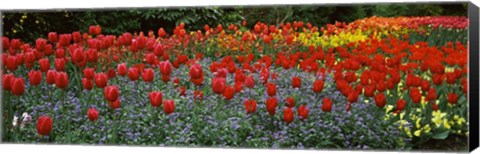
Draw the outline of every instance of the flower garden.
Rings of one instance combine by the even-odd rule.
[[[444,140],[451,135],[468,136],[467,67],[467,40],[468,18],[459,16],[419,17],[373,17],[360,19],[350,23],[338,22],[320,27],[299,21],[277,25],[269,25],[259,22],[253,27],[245,27],[247,20],[238,25],[205,25],[204,29],[193,31],[185,31],[185,24],[179,24],[170,35],[163,28],[147,33],[125,33],[119,36],[102,34],[101,26],[90,26],[88,32],[74,32],[66,34],[49,33],[47,38],[38,38],[34,44],[23,43],[21,39],[2,37],[2,121],[3,141],[17,143],[94,144],[214,147],[346,149],[398,149],[408,150],[418,144],[433,140]]]

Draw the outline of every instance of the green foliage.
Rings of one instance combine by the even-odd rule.
[[[75,11],[64,11],[56,10],[45,12],[7,12],[2,14],[4,35],[10,38],[21,38],[26,42],[34,42],[33,38],[44,37],[50,32],[69,33],[76,31],[87,32],[90,25],[102,25],[102,33],[119,35],[124,32],[147,32],[151,30],[155,31],[162,27],[171,34],[175,26],[183,22],[186,26],[186,30],[202,30],[207,23],[211,27],[215,27],[219,24],[222,24],[224,28],[231,24],[240,25],[243,20],[247,21],[247,27],[251,27],[259,21],[269,24],[276,25],[283,23],[297,21],[301,21],[320,27],[328,23],[335,23],[335,21],[350,22],[359,19],[374,15],[387,17],[398,16],[429,16],[444,15],[467,16],[467,3],[449,4],[394,4],[363,5],[341,6],[317,6],[313,5],[293,6],[266,6],[212,7],[180,8],[153,8],[121,10],[97,10]]]

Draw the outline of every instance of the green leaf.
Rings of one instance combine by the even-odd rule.
[[[443,130],[438,132],[436,132],[434,133],[432,137],[432,138],[436,139],[440,139],[442,140],[447,138],[449,134],[450,130],[446,129]]]

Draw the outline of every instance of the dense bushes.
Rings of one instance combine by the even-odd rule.
[[[176,24],[183,22],[187,25],[186,30],[192,30],[203,29],[204,25],[216,26],[221,23],[224,27],[232,23],[239,25],[243,19],[249,22],[246,27],[252,27],[258,20],[268,24],[279,24],[282,22],[291,22],[296,20],[300,20],[319,26],[337,21],[350,22],[360,18],[371,16],[421,16],[456,15],[467,16],[467,7],[466,3],[456,3],[454,4],[384,4],[370,5],[324,6],[319,5],[285,6],[281,5],[275,6],[220,7],[177,8],[147,8],[123,10],[95,10],[65,11],[55,10],[47,12],[5,12],[2,16],[3,21],[2,26],[4,30],[4,35],[10,38],[22,38],[27,42],[34,42],[33,38],[46,37],[47,33],[54,30],[60,33],[64,33],[74,31],[79,31],[86,32],[89,25],[101,25],[104,33],[117,35],[123,32],[134,32],[142,31],[146,33],[150,30],[156,30],[160,27],[164,27],[170,34]]]

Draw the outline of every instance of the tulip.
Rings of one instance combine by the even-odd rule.
[[[130,80],[134,81],[138,80],[139,76],[139,72],[138,68],[134,67],[130,67],[132,68],[129,68],[128,72],[128,76]]]
[[[256,110],[257,104],[255,100],[246,100],[245,102],[245,106],[247,113],[247,114],[252,113],[254,113]]]
[[[127,65],[124,63],[120,63],[122,64],[118,64],[117,67],[118,74],[121,76],[125,76],[127,73]]]
[[[450,93],[447,95],[447,99],[448,103],[452,104],[453,105],[457,104],[458,102],[458,95],[455,93]]]
[[[267,112],[268,112],[270,116],[274,116],[276,112],[276,108],[278,104],[278,100],[274,97],[269,97],[271,98],[268,98],[266,102],[266,106]]]
[[[115,101],[109,101],[109,106],[114,110],[120,107],[120,99],[116,99]]]
[[[384,94],[382,93],[380,93],[374,96],[375,103],[379,108],[383,108],[386,104],[386,98]]]
[[[82,78],[82,84],[84,88],[84,89],[89,90],[91,90],[93,87],[93,82],[90,80],[92,79]]]
[[[407,102],[405,100],[401,99],[400,98],[397,102],[397,105],[396,109],[400,111],[402,111],[406,106]]]
[[[292,97],[287,97],[286,100],[286,105],[289,107],[294,107],[295,105],[295,99]]]
[[[435,88],[430,88],[426,97],[426,98],[428,101],[432,101],[436,100],[436,92]]]
[[[108,78],[107,74],[103,73],[98,73],[94,75],[94,77],[95,85],[99,88],[103,88],[107,86],[108,82]]]
[[[58,36],[56,32],[49,32],[48,35],[48,40],[53,43],[57,42],[58,40]]]
[[[202,91],[198,90],[195,90],[194,93],[194,99],[197,100],[202,100],[203,99],[203,95]]]
[[[230,86],[226,86],[225,90],[223,94],[223,96],[224,96],[226,100],[230,100],[234,97],[235,91],[235,89],[234,88]]]
[[[332,104],[333,104],[331,99],[327,98],[326,96],[323,100],[322,106],[322,110],[325,112],[330,112],[332,108]]]
[[[62,58],[56,58],[54,62],[55,68],[57,71],[65,71],[66,61]]]
[[[159,107],[161,105],[163,100],[162,99],[162,93],[160,92],[150,92],[149,95],[150,102],[153,107]]]
[[[72,58],[75,63],[81,63],[83,62],[85,58],[85,54],[83,50],[83,48],[79,47],[80,48],[76,48],[73,53]]]
[[[99,113],[96,109],[92,107],[93,108],[91,108],[87,111],[88,119],[91,121],[96,121],[98,119]]]
[[[154,70],[150,68],[147,68],[147,70],[146,68],[142,74],[142,78],[145,82],[149,82],[153,81],[154,77]]]
[[[25,82],[23,78],[13,78],[11,79],[11,83],[10,87],[13,94],[13,95],[17,96],[21,96],[25,91]]]
[[[112,68],[111,68],[107,70],[107,75],[109,79],[115,78],[116,77],[116,73],[114,69]]]
[[[92,68],[86,68],[83,70],[83,74],[85,78],[89,79],[93,79],[95,74],[95,70]]]
[[[297,77],[293,77],[292,80],[292,87],[295,88],[300,88],[301,86],[301,78]]]
[[[57,72],[56,74],[55,81],[55,86],[56,84],[57,88],[64,89],[68,87],[68,84],[69,82],[67,73],[63,72]]]
[[[172,66],[169,61],[163,61],[159,63],[160,67],[160,71],[162,75],[170,75],[172,71]]]
[[[164,112],[168,115],[174,112],[175,110],[175,105],[173,100],[165,100],[164,105]]]
[[[98,57],[98,53],[96,49],[88,49],[86,52],[86,57],[88,62],[92,62],[92,63],[97,61]]]
[[[4,90],[11,90],[11,86],[12,80],[13,79],[15,78],[13,74],[3,74],[2,85]]]
[[[272,83],[268,83],[266,84],[266,88],[267,94],[271,97],[272,97],[276,95],[276,84]]]
[[[197,63],[195,64],[190,67],[190,71],[189,74],[192,79],[197,79],[202,77],[203,76],[203,72],[202,67],[198,64]]]
[[[43,58],[38,61],[38,62],[40,66],[40,70],[43,72],[47,72],[50,68],[50,64],[47,58]]]
[[[120,94],[117,86],[116,85],[112,85],[110,86],[106,86],[104,89],[104,94],[107,101],[112,102],[116,101],[119,97]]]
[[[298,109],[298,114],[302,119],[306,119],[308,118],[309,110],[306,106],[302,104]]]
[[[292,108],[288,107],[284,109],[283,116],[283,120],[287,123],[291,123],[293,121],[294,117],[293,111]]]
[[[226,82],[225,78],[222,78],[216,77],[212,79],[212,83],[211,86],[214,93],[219,94],[223,94],[225,92],[226,86]]]
[[[416,104],[420,103],[422,95],[421,95],[420,91],[416,88],[410,88],[409,93],[410,97],[415,104]]]
[[[46,43],[47,45],[47,40],[46,40],[42,38],[38,38],[36,41],[35,48],[36,46],[36,50],[40,51],[44,51],[45,49]]]
[[[249,75],[251,76],[249,76],[246,78],[244,83],[246,87],[251,88],[253,88],[255,85],[255,81],[253,77],[254,76]]]
[[[57,72],[54,70],[48,70],[46,76],[46,82],[51,85],[55,83],[56,77]]]
[[[316,93],[318,93],[322,91],[323,90],[324,82],[323,80],[315,80],[313,84],[313,86],[312,90]]]
[[[38,133],[43,136],[45,136],[49,135],[52,130],[52,128],[53,120],[48,116],[43,115],[38,118],[38,119],[36,128]]]
[[[36,86],[40,84],[42,80],[42,75],[41,71],[39,71],[31,70],[28,74],[29,80],[31,85],[32,84],[34,86]]]

